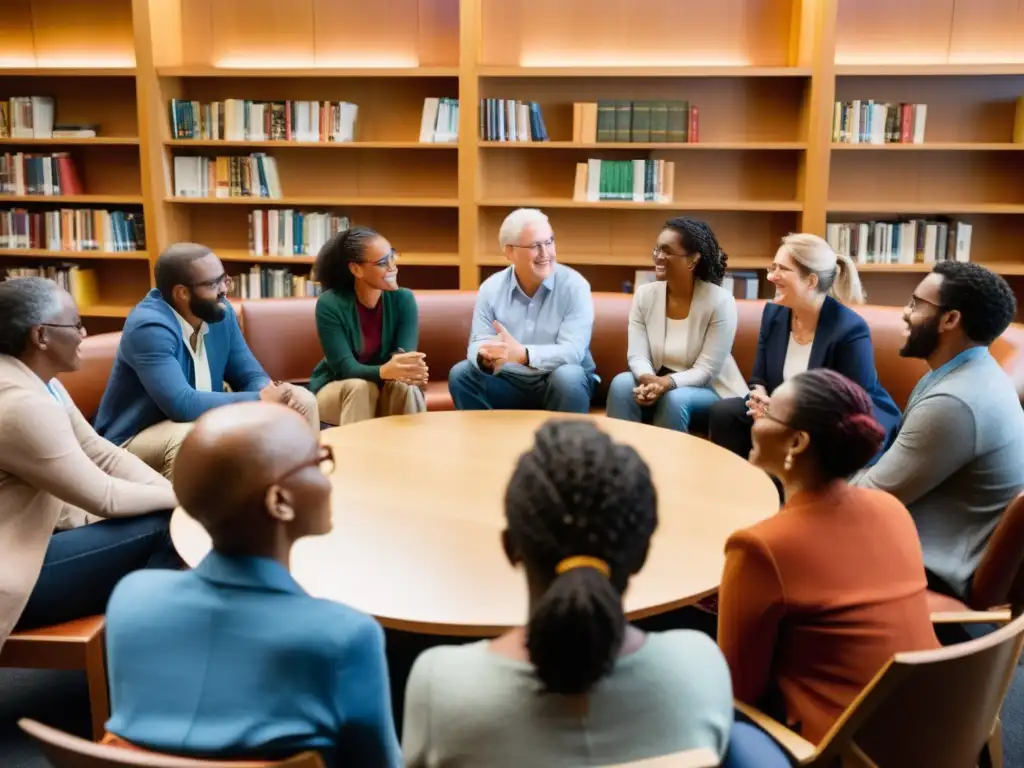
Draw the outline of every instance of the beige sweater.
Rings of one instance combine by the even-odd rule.
[[[135,457],[97,435],[57,381],[52,385],[63,402],[59,404],[41,379],[16,358],[0,354],[0,649],[20,616],[40,573],[48,543],[59,520],[82,525],[93,515],[106,518],[136,515],[177,506],[171,483]]]

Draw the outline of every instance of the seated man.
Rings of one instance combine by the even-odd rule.
[[[856,485],[889,491],[911,511],[920,535],[930,588],[964,600],[968,597],[970,581],[990,537],[1007,505],[1024,486],[1024,415],[1013,383],[987,349],[1008,326],[1016,313],[1016,297],[1004,279],[978,265],[969,263],[942,262],[919,284],[904,311],[907,338],[900,355],[926,359],[931,369],[912,391],[899,430],[878,463],[853,479]]]
[[[511,266],[485,280],[478,291],[467,358],[451,369],[448,385],[457,410],[507,409],[544,409],[549,411],[588,413],[595,383],[594,366],[589,347],[595,313],[588,282],[573,269],[556,263],[554,236],[547,216],[537,209],[518,209],[505,218],[498,239]]]
[[[297,538],[327,534],[331,529],[332,451],[321,446],[299,416],[278,404],[243,403],[215,409],[199,419],[181,447],[173,486],[181,505],[208,531],[214,548],[193,571],[153,571],[140,578],[125,577],[116,587],[107,608],[107,644],[112,714],[106,729],[118,739],[152,751],[204,758],[273,760],[305,750],[320,751],[328,765],[397,768],[402,762],[392,713],[382,628],[374,619],[342,604],[308,596],[289,574],[289,554]]]
[[[175,455],[193,421],[209,409],[234,402],[259,400],[283,403],[303,414],[316,431],[320,425],[315,396],[301,387],[272,382],[246,344],[226,295],[232,282],[216,255],[203,245],[179,242],[162,253],[155,266],[156,287],[128,315],[108,383],[96,418],[96,430],[103,437],[124,448],[170,479]],[[232,391],[224,391],[226,382]]]

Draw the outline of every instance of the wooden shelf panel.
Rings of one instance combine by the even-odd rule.
[[[451,264],[458,264],[458,208],[367,208],[347,206],[301,206],[303,212],[328,212],[349,217],[351,226],[367,226],[375,229],[388,239],[400,254],[402,265],[423,264],[441,264],[451,258]],[[212,249],[225,261],[259,261],[248,255],[250,209],[267,210],[270,206],[254,204],[251,208],[235,206],[181,206],[173,239],[203,243]],[[286,259],[308,259],[311,264],[316,254],[302,257],[282,257]],[[269,257],[274,263],[282,259]]]
[[[675,200],[664,203],[638,203],[630,201],[576,201],[569,198],[507,198],[503,199],[489,199],[478,201],[480,207],[495,207],[512,209],[518,207],[596,209],[646,210],[699,211],[800,211],[803,207],[800,202],[783,200],[761,201],[731,199],[717,200]]]
[[[807,142],[796,141],[790,142],[751,141],[682,143],[674,142],[608,142],[586,143],[567,141],[524,141],[518,142],[478,141],[478,147],[486,149],[533,149],[622,150],[705,151],[719,150],[794,151],[806,150]],[[1015,145],[1024,148],[1023,144]]]
[[[944,215],[965,214],[1017,215],[1024,213],[1024,204],[964,203],[949,201],[902,202],[898,201],[868,201],[860,200],[852,201],[830,200],[827,206],[829,213],[871,213],[887,217],[906,215],[940,216]]]
[[[137,146],[141,142],[138,137],[99,136],[95,137],[71,138],[20,138],[0,137],[0,145],[35,147],[92,146]]]
[[[148,253],[144,251],[118,252],[90,251],[52,251],[44,249],[0,249],[0,256],[22,258],[65,260],[73,261],[80,260],[148,261],[149,257]]]
[[[671,79],[639,77],[601,78],[578,74],[570,77],[545,79],[513,78],[482,81],[480,87],[481,98],[515,99],[538,102],[550,137],[555,142],[569,142],[573,136],[573,103],[607,100],[664,100],[687,101],[699,109],[699,138],[702,143],[802,143],[806,137],[801,116],[806,90],[806,81],[794,79],[707,78],[676,76]]]
[[[126,318],[135,305],[111,305],[97,304],[95,305],[87,305],[79,307],[79,314],[84,318]],[[140,294],[140,301],[142,297]]]
[[[984,78],[930,77],[864,77],[838,78],[836,85],[836,100],[846,102],[856,99],[895,103],[907,102],[928,104],[925,143],[986,143],[1005,144],[1012,141],[1016,98],[1024,92],[1024,69],[1021,76],[993,76]]]
[[[228,150],[250,148],[256,151],[275,149],[326,149],[330,150],[385,149],[447,150],[457,150],[458,143],[433,143],[414,141],[382,141],[320,142],[274,141],[238,141],[181,139],[164,141],[164,144],[171,147],[210,148]]]
[[[741,78],[805,78],[811,75],[811,69],[806,67],[776,66],[683,66],[595,66],[582,65],[578,66],[509,66],[481,66],[478,71],[480,78],[573,78],[577,77],[606,78]]]
[[[191,78],[264,79],[297,78],[332,79],[345,78],[349,79],[412,78],[441,78],[450,79],[459,77],[458,67],[361,67],[357,66],[335,67],[326,66],[320,67],[218,67],[199,65],[197,66],[166,66],[157,68],[157,75],[164,78]]]
[[[866,203],[888,210],[901,206],[912,206],[915,211],[929,204],[953,211],[949,206],[965,205],[970,210],[982,210],[988,206],[1024,206],[1024,156],[1017,153],[948,151],[942,152],[853,153],[841,152],[832,155],[829,204]]]
[[[60,67],[4,66],[0,65],[0,78],[13,77],[52,78],[86,78],[91,77],[112,78],[134,78],[136,74],[136,67],[88,67],[72,66]]]
[[[143,200],[141,195],[103,194],[68,195],[58,196],[30,195],[22,196],[7,194],[2,194],[0,198],[0,202],[7,202],[23,204],[47,204],[54,208],[69,205],[109,205],[128,206],[141,205]]]
[[[457,78],[421,77],[389,80],[385,83],[372,79],[354,77],[350,74],[334,79],[287,77],[253,77],[243,82],[221,76],[195,79],[166,79],[161,81],[161,100],[165,106],[160,131],[163,140],[170,141],[169,104],[171,98],[198,101],[205,104],[230,98],[241,98],[259,101],[347,101],[359,105],[355,132],[356,144],[414,145],[418,148],[424,100],[429,97],[459,97]],[[183,146],[195,146],[192,140],[184,140]]]
[[[860,143],[856,144],[836,143],[831,144],[832,150],[843,151],[847,150],[868,151],[880,150],[885,151],[1017,151],[1024,150],[1024,143],[998,142],[927,142],[922,144],[905,143],[875,144]]]
[[[222,0],[215,2],[178,2],[161,2],[151,9],[155,27],[161,31],[161,40],[154,39],[154,57],[159,68],[198,64],[219,67],[301,68],[306,69],[358,67],[375,68],[457,67],[459,52],[459,0],[347,0],[343,4],[333,0]]]
[[[1024,61],[1016,63],[902,63],[880,64],[836,64],[835,71],[837,77],[871,76],[876,77],[913,77],[920,78],[943,77],[968,77],[972,78],[994,76],[1024,76]]]
[[[51,96],[55,103],[55,123],[60,124],[72,124],[97,125],[99,135],[96,139],[84,140],[53,139],[54,144],[91,144],[138,142],[140,136],[136,103],[136,85],[133,78],[115,79],[97,76],[87,70],[75,71],[76,77],[34,76],[0,77],[0,100],[16,96]]]
[[[255,207],[278,207],[287,206],[320,207],[360,207],[431,208],[458,208],[459,204],[457,198],[409,197],[337,196],[287,196],[279,199],[246,197],[224,198],[194,198],[168,196],[163,201],[170,203],[194,205],[233,205]]]
[[[546,208],[556,237],[557,258],[565,263],[646,268],[651,264],[650,253],[666,221],[674,216],[685,215],[681,206],[671,210],[617,210],[598,216],[591,210]],[[796,230],[797,217],[794,213],[770,212],[708,211],[693,216],[706,222],[715,233],[723,250],[729,254],[729,269],[753,268],[754,263],[766,265],[776,251],[783,236]],[[498,246],[498,230],[510,208],[483,208],[479,214],[476,254],[477,263],[503,265],[507,263]]]
[[[788,64],[793,34],[793,4],[787,0],[722,0],[700,4],[699,12],[682,12],[678,0],[638,0],[631,5],[620,0],[546,0],[542,4],[532,0],[482,0],[481,64],[502,67],[523,66],[606,66],[611,62],[627,66],[677,67],[681,64],[719,64],[775,67]],[[652,45],[652,41],[663,39],[666,30],[678,29],[681,22],[686,28],[686,46]],[[737,29],[757,30],[757,34],[736,34]]]
[[[338,198],[343,201],[358,197],[383,199],[394,198],[415,200],[417,204],[446,205],[449,200],[457,205],[457,152],[424,152],[417,150],[394,150],[383,152],[371,149],[353,149],[345,152],[276,151],[271,155],[275,159],[285,200]],[[176,155],[199,155],[211,157],[222,153],[182,147],[176,149]]]
[[[222,262],[256,264],[268,264],[276,266],[302,265],[311,266],[316,262],[316,256],[254,256],[245,251],[217,250],[216,254]],[[398,266],[459,266],[459,255],[455,253],[412,253],[400,252]]]

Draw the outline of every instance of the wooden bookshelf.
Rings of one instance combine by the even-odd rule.
[[[471,289],[506,262],[496,243],[499,224],[515,206],[537,206],[548,212],[556,233],[559,259],[580,269],[598,290],[618,290],[649,264],[649,251],[667,217],[686,214],[709,221],[737,270],[765,270],[782,236],[795,230],[825,234],[828,223],[944,217],[973,225],[971,258],[1009,276],[1018,293],[1024,286],[1024,185],[1024,144],[1013,144],[1015,102],[1024,92],[1024,19],[1006,0],[723,0],[689,3],[682,18],[678,0],[389,0],[383,9],[379,0],[92,0],[87,9],[79,0],[15,0],[0,33],[0,96],[51,95],[60,122],[101,124],[100,136],[80,139],[0,139],[0,152],[71,152],[83,179],[82,195],[61,197],[0,195],[0,208],[115,207],[144,213],[148,246],[143,253],[0,250],[0,266],[55,262],[89,264],[99,277],[100,295],[89,316],[113,326],[152,283],[151,263],[169,243],[190,239],[213,247],[235,276],[257,267],[309,274],[315,255],[255,256],[249,251],[249,218],[252,211],[285,210],[333,214],[380,229],[401,254],[402,283],[411,287]],[[352,102],[359,106],[353,141],[343,142],[188,139],[171,132],[171,99],[208,103],[228,99]],[[686,100],[700,109],[698,142],[576,142],[572,104],[604,100]],[[281,198],[195,198],[175,195],[174,158],[252,155],[273,157],[283,190]],[[675,163],[673,202],[574,201],[575,166],[588,160],[666,159]],[[843,144],[832,141],[833,105],[855,99],[928,104],[927,128],[922,144]],[[538,103],[550,141],[494,142],[481,137],[478,104],[489,97]],[[902,304],[927,264],[864,264],[861,268],[872,301]],[[424,99],[431,97],[460,99],[458,142],[419,142]],[[651,44],[684,23],[686,44]]]

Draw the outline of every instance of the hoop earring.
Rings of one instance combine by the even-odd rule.
[[[791,450],[787,454],[784,460],[783,465],[784,470],[791,471],[793,466],[793,455]]]

